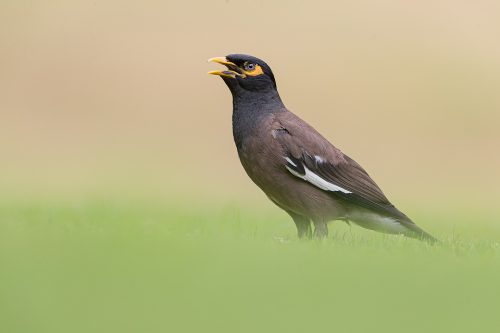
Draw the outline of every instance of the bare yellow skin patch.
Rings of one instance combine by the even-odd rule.
[[[243,69],[242,70],[245,75],[250,76],[256,76],[264,74],[264,72],[260,65],[256,64],[258,65],[255,65],[255,69],[254,69],[251,71],[247,71]]]

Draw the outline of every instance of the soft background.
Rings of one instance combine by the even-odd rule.
[[[333,311],[347,311],[341,304],[333,305],[331,299],[341,296],[352,317],[342,316],[346,328],[351,320],[367,330],[354,313],[357,306],[377,320],[378,299],[389,299],[384,308],[405,318],[413,312],[434,320],[428,327],[417,326],[416,331],[449,328],[466,330],[487,318],[499,286],[489,290],[487,282],[498,278],[498,260],[500,173],[500,3],[496,1],[210,1],[188,2],[160,1],[2,1],[0,5],[0,222],[2,226],[2,301],[5,331],[96,331],[101,321],[118,330],[121,316],[130,320],[132,332],[148,322],[150,329],[169,326],[160,319],[167,298],[190,309],[193,318],[176,317],[181,324],[198,319],[221,328],[211,301],[229,288],[236,300],[227,295],[221,303],[236,325],[222,331],[264,331],[248,311],[267,303],[265,319],[271,323],[275,315],[299,318],[301,313],[290,305],[295,295],[307,306],[304,322],[321,326]],[[394,280],[397,287],[388,295],[371,284],[360,291],[351,277],[368,273],[350,266],[371,253],[369,240],[364,251],[348,242],[337,249],[334,241],[320,249],[302,244],[282,250],[273,239],[295,240],[293,225],[284,214],[275,209],[245,175],[232,142],[230,93],[220,79],[205,73],[219,67],[205,59],[230,53],[247,53],[263,58],[272,66],[284,103],[367,169],[392,201],[422,226],[442,239],[466,239],[465,253],[482,245],[497,255],[480,254],[472,263],[456,259],[456,242],[441,256],[432,252],[416,257],[392,257],[402,244],[364,263],[383,262],[383,270],[370,272],[382,281]],[[340,288],[327,299],[316,288],[311,292],[294,292],[295,282],[277,289],[262,275],[271,270],[276,284],[290,274],[310,287],[325,273],[329,283]],[[200,264],[213,257],[235,261],[235,285],[223,283],[227,267],[218,261],[204,271]],[[338,227],[352,237],[378,237],[357,228]],[[200,307],[188,308],[199,301],[178,295],[183,286],[202,298]],[[166,256],[181,252],[185,259],[158,269]],[[438,293],[447,303],[428,308],[426,301]],[[159,277],[177,270],[186,274],[167,283]],[[273,322],[275,331],[305,328]],[[344,270],[336,282],[334,260]],[[469,283],[482,284],[485,290],[468,290]],[[408,293],[419,299],[421,307],[411,308],[412,299]],[[274,259],[287,266],[281,270],[272,265]],[[316,270],[328,261],[331,271]],[[95,327],[84,320],[87,309]],[[214,286],[197,284],[206,277]],[[246,265],[239,261],[248,256],[254,261]],[[371,295],[368,301],[348,296]],[[220,242],[219,233],[225,233],[228,243]],[[315,273],[307,278],[301,266]],[[414,278],[416,282],[404,289],[405,282]],[[263,283],[248,289],[251,280]],[[262,256],[268,258],[263,267],[258,264]],[[392,322],[395,329],[404,323]],[[437,261],[423,260],[428,255]]]

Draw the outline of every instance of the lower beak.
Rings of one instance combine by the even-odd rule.
[[[222,76],[222,77],[235,78],[238,76],[240,77],[244,77],[245,75],[240,72],[241,71],[237,65],[229,61],[224,57],[216,57],[208,60],[208,62],[215,62],[224,65],[229,68],[227,69],[229,70],[221,71],[211,71],[207,74]]]
[[[242,75],[234,71],[230,70],[225,70],[227,71],[212,71],[208,72],[208,74],[221,76],[224,77],[233,78],[233,79],[237,77],[235,76],[240,76]]]

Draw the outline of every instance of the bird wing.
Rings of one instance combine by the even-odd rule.
[[[410,222],[410,219],[391,204],[381,190],[361,166],[334,146],[313,128],[301,119],[290,112],[276,113],[272,125],[272,137],[281,144],[284,153],[283,160],[284,167],[293,175],[302,179],[323,190],[330,192],[336,197],[344,201],[391,217]]]

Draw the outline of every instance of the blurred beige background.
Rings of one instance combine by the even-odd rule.
[[[0,5],[0,183],[2,196],[17,195],[144,192],[174,197],[192,195],[194,202],[216,197],[264,198],[246,176],[237,159],[231,132],[231,101],[229,92],[220,79],[206,74],[218,65],[206,63],[206,58],[233,53],[247,53],[263,58],[274,70],[281,95],[287,106],[314,126],[342,150],[361,163],[394,201],[413,200],[422,204],[463,203],[478,207],[497,202],[500,192],[500,3],[496,1],[274,1],[206,1],[194,2],[150,1],[35,1],[3,0]]]

